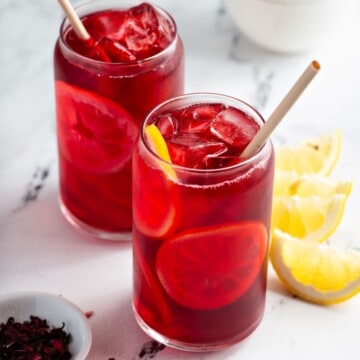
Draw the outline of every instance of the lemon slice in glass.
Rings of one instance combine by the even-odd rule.
[[[160,166],[163,170],[170,178],[175,179],[177,178],[176,173],[172,166],[168,163],[171,163],[171,160],[167,145],[165,140],[157,126],[154,124],[147,125],[144,130],[145,136],[146,134],[146,139],[150,147],[156,154],[160,158],[166,162],[159,162]]]
[[[320,244],[315,242],[298,239],[276,229],[274,233],[270,250],[270,259],[274,269],[280,279],[289,291],[301,298],[319,304],[332,304],[347,300],[357,294],[360,290],[360,252],[348,249],[339,248],[325,244]]]
[[[276,149],[276,170],[283,170],[294,171],[300,174],[309,173],[315,173],[323,175],[329,175],[333,169],[337,162],[341,151],[342,141],[342,136],[340,130],[336,129],[331,133],[325,134],[307,139],[293,146],[288,145],[284,145]]]
[[[301,197],[297,195],[291,196],[275,196],[273,200],[272,219],[272,229],[278,229],[298,238],[306,238],[312,241],[322,242],[326,240],[336,229],[340,223],[344,213],[347,197],[345,194],[338,194],[331,196],[313,196]]]

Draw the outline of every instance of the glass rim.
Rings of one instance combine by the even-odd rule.
[[[211,173],[215,174],[233,170],[239,168],[243,168],[257,162],[261,157],[265,149],[271,146],[271,140],[269,137],[256,153],[252,156],[243,160],[236,164],[224,167],[211,169],[200,169],[187,167],[169,162],[159,157],[157,153],[151,149],[145,138],[145,134],[144,130],[149,120],[151,120],[158,111],[178,101],[185,100],[189,100],[188,105],[212,103],[223,103],[227,105],[229,101],[233,104],[240,104],[251,112],[250,116],[253,118],[253,113],[257,118],[255,121],[262,125],[266,122],[260,112],[251,105],[246,102],[235,97],[213,92],[193,92],[171,98],[161,103],[152,109],[147,115],[142,123],[140,130],[140,138],[142,143],[148,152],[160,162],[180,171],[185,171],[189,173],[200,174],[207,174]],[[245,110],[242,108],[233,106],[238,109]]]
[[[63,18],[60,25],[58,39],[59,43],[76,59],[80,61],[95,65],[96,66],[119,67],[123,67],[123,68],[140,66],[148,63],[155,62],[175,46],[178,36],[178,31],[176,23],[173,17],[165,10],[161,7],[151,2],[146,2],[149,4],[162,14],[171,22],[174,29],[174,36],[170,43],[163,49],[157,53],[144,59],[120,62],[106,62],[99,60],[92,59],[81,54],[80,54],[70,47],[65,40],[64,36],[71,25],[65,15]],[[81,10],[93,4],[102,4],[106,5],[110,0],[105,2],[102,0],[90,0],[78,5],[73,9],[76,11]],[[129,9],[125,6],[130,4],[130,1],[124,1],[124,5],[122,8],[121,3],[115,5],[110,9]],[[134,5],[139,5],[143,2],[137,1]],[[101,9],[106,10],[111,8],[106,6]],[[92,14],[89,12],[85,14]]]

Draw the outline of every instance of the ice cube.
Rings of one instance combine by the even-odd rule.
[[[159,15],[151,5],[147,3],[143,3],[141,4],[133,7],[129,9],[128,14],[129,18],[135,19],[137,23],[144,29],[151,29],[153,30],[158,28],[159,24]]]
[[[129,50],[130,51],[135,54],[147,53],[151,51],[151,50],[154,45],[156,39],[156,35],[151,30],[141,27],[136,19],[128,18],[125,25],[123,29],[124,35],[124,43]]]
[[[231,107],[220,112],[212,122],[210,130],[213,135],[230,146],[232,150],[238,153],[242,151],[255,135],[259,129],[259,125],[247,114],[240,110]]]
[[[187,167],[201,169],[205,168],[204,160],[206,156],[210,154],[215,155],[219,155],[227,151],[227,148],[225,144],[221,142],[210,142],[197,134],[189,133],[181,133],[171,140],[167,142],[168,147],[171,159],[173,163]]]
[[[216,116],[220,112],[224,109],[224,105],[218,104],[199,104],[192,106],[185,109],[181,112],[180,117],[181,117],[180,130],[184,132],[195,132],[203,134],[209,133],[210,126],[212,121]]]
[[[183,118],[179,123],[180,130],[181,132],[190,133],[196,133],[206,135],[204,134],[209,133],[210,126],[211,122],[211,120],[207,119],[198,119],[198,120]]]
[[[173,25],[170,21],[160,14],[158,13],[156,9],[149,4],[143,3],[138,6],[131,9],[130,11],[130,15],[137,19],[140,26],[147,30],[148,32],[152,31],[156,34],[157,44],[160,48],[164,48],[173,40],[175,30]]]
[[[225,106],[221,104],[198,104],[185,108],[182,112],[182,117],[185,117],[192,120],[211,120],[215,118],[219,112],[220,112],[225,109]]]
[[[107,36],[103,36],[98,43],[96,47],[103,50],[107,55],[110,59],[111,62],[127,62],[136,60],[136,56],[131,53],[127,48],[118,41]]]
[[[92,45],[86,44],[75,47],[85,49],[80,51],[84,55],[97,60],[109,62],[125,62],[144,59],[156,54],[169,45],[173,38],[175,33],[174,27],[172,23],[158,13],[154,7],[147,3],[143,3],[128,10],[123,12],[113,11],[101,13],[83,19],[93,40]],[[68,36],[70,41],[79,43],[77,38],[75,42]]]
[[[130,52],[132,52],[139,59],[151,56],[157,53],[169,45],[173,38],[174,34],[174,29],[171,23],[163,17],[149,4],[144,3],[130,9],[129,10],[126,18],[124,21],[121,32],[121,36],[122,40]]]
[[[178,125],[178,121],[176,117],[175,117],[170,114],[164,114],[157,118],[155,124],[158,128],[163,136],[166,140],[170,139],[176,134]]]

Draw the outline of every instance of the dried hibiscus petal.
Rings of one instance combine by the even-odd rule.
[[[71,340],[71,334],[64,331],[65,324],[58,328],[50,327],[45,319],[42,319],[36,316],[30,316],[30,320],[22,322],[16,322],[13,317],[9,317],[5,323],[0,323],[0,360],[66,360],[71,359],[72,355],[69,350],[68,346]]]

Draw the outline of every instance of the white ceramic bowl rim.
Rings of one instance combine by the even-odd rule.
[[[333,46],[332,40],[335,39],[336,33],[349,13],[349,0],[342,3],[338,0],[224,0],[224,3],[227,8],[229,14],[237,28],[248,38],[265,49],[282,53],[302,53],[321,48],[327,45]]]
[[[6,294],[0,296],[0,323],[6,322],[9,317],[14,317],[15,321],[22,322],[29,319],[31,315],[37,316],[48,321],[49,327],[61,327],[64,322],[65,326],[64,330],[72,335],[72,340],[69,345],[69,349],[73,354],[72,360],[85,360],[90,349],[92,341],[92,335],[89,322],[82,310],[76,305],[62,296],[54,294],[38,291],[23,291]]]

